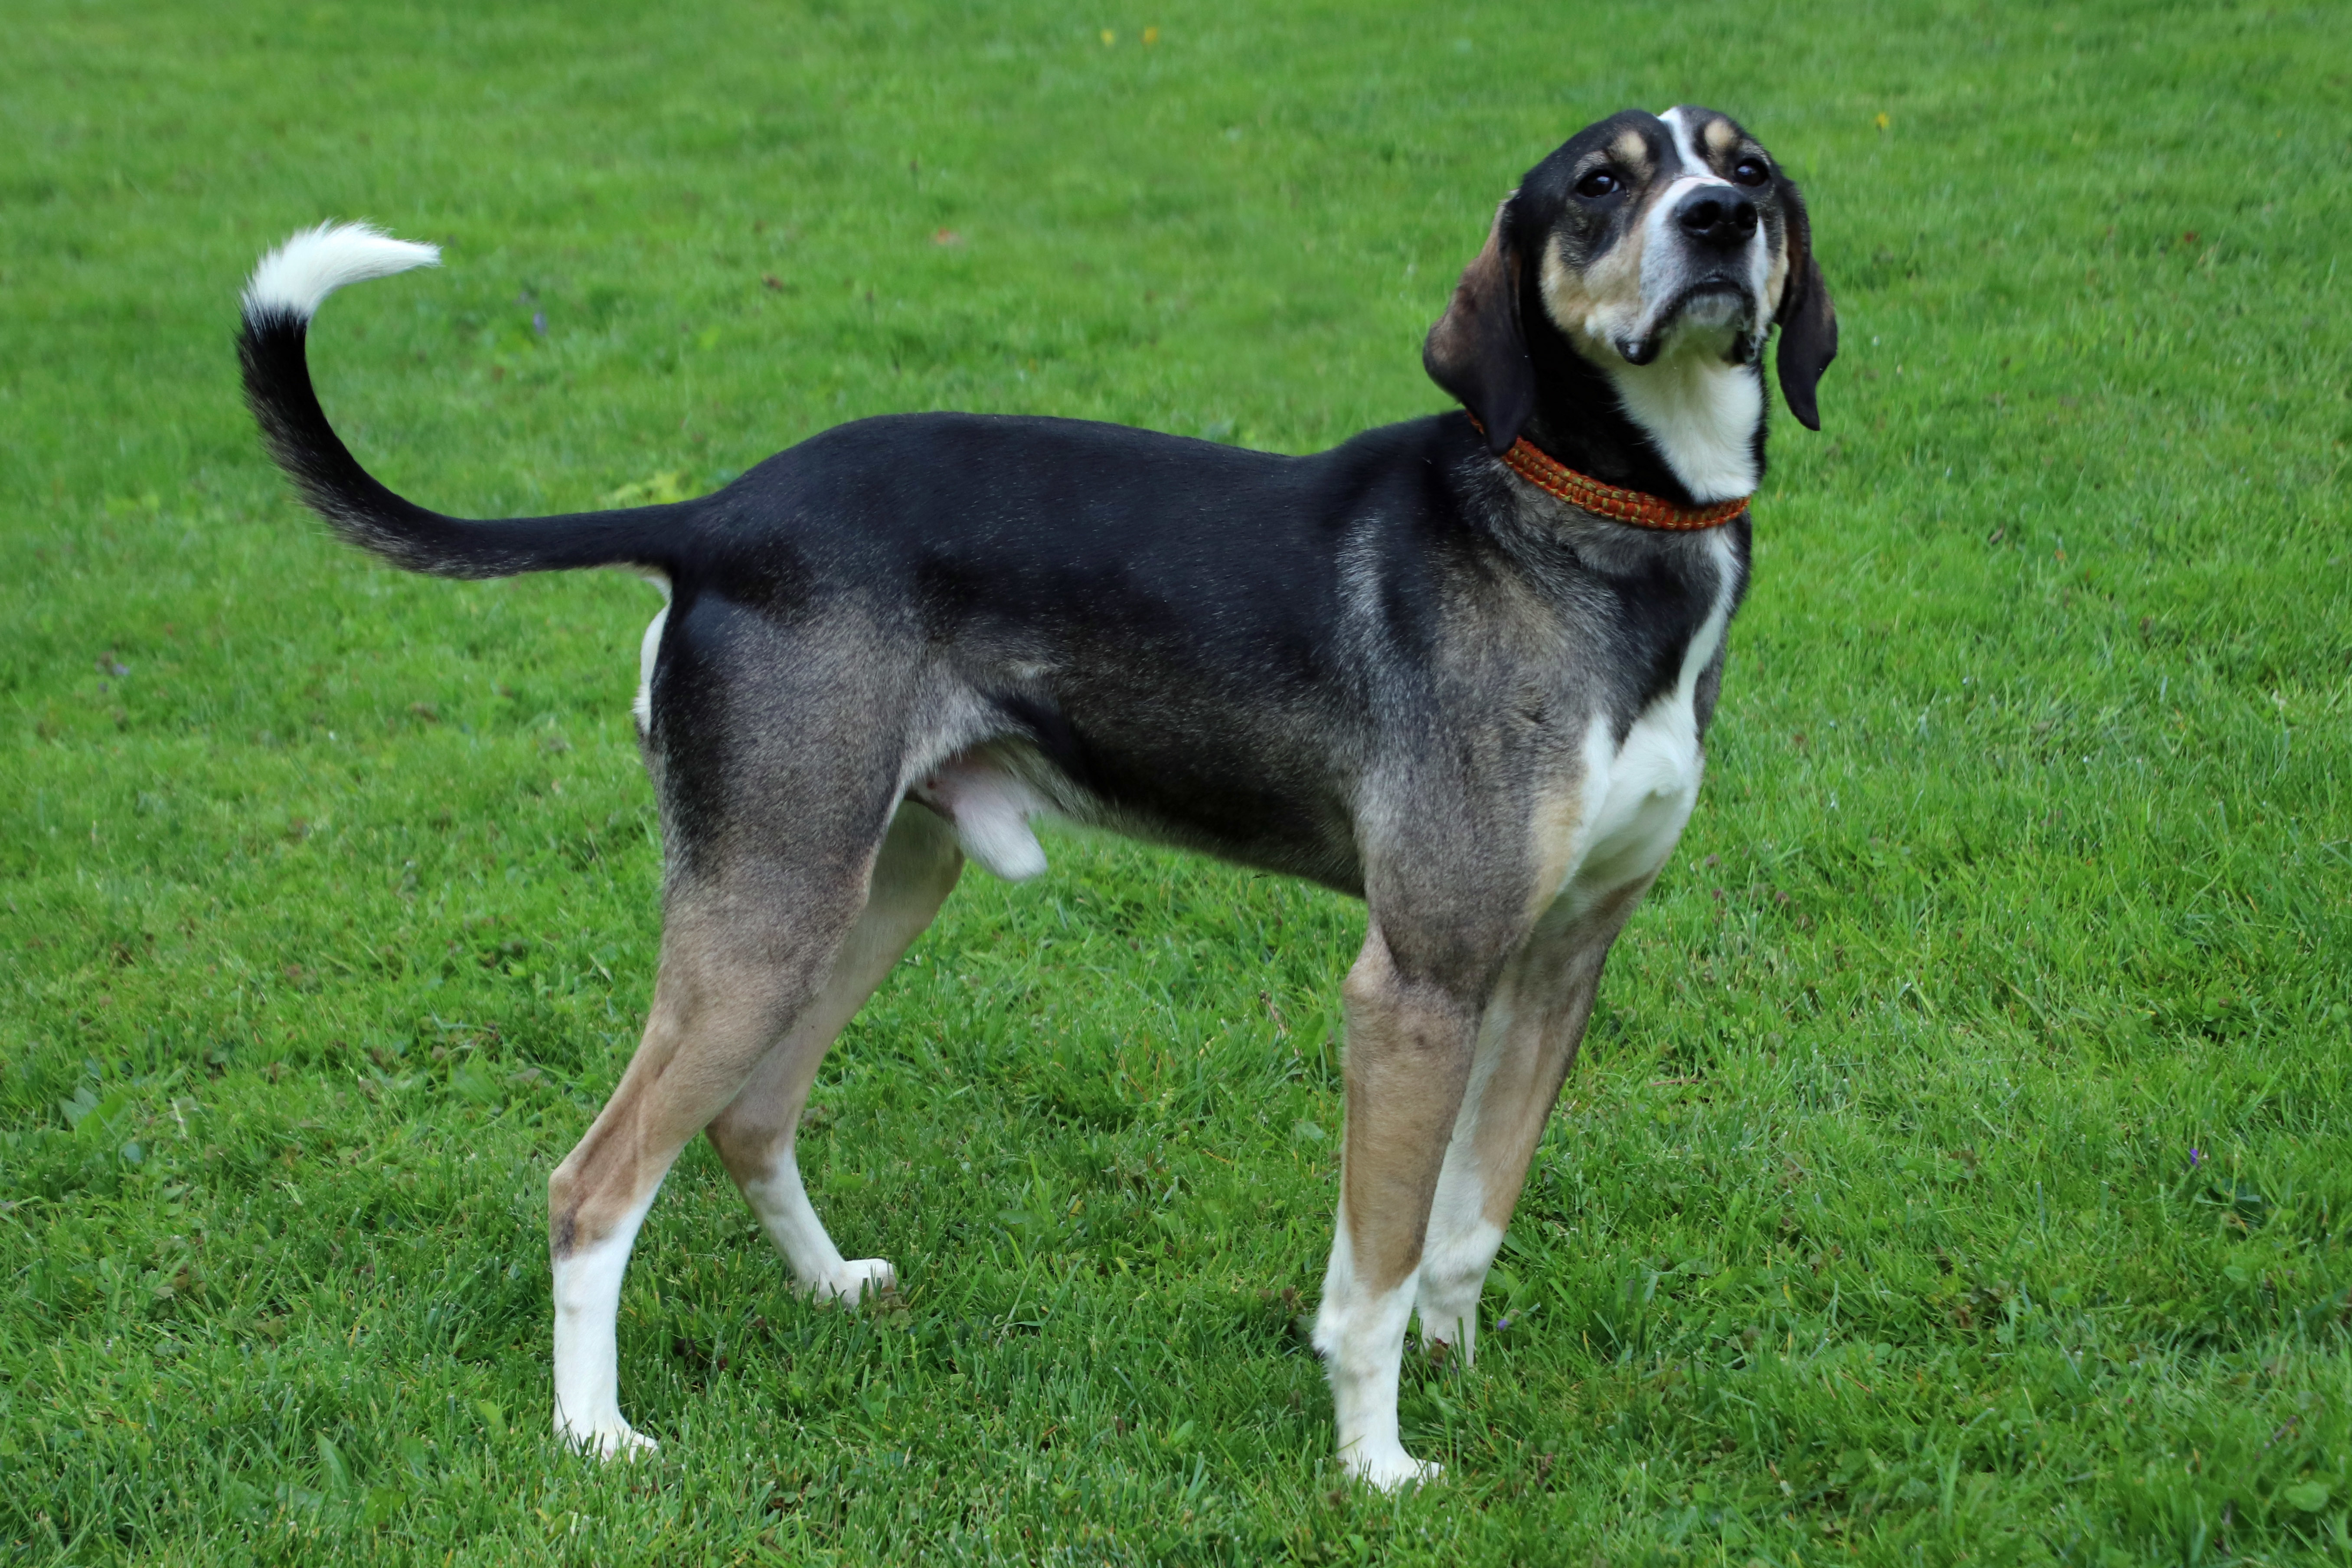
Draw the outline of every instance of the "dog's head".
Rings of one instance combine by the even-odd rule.
[[[1759,142],[1725,114],[1685,105],[1659,115],[1626,110],[1585,129],[1535,167],[1500,207],[1486,245],[1465,273],[1445,315],[1431,331],[1423,355],[1430,375],[1479,418],[1496,452],[1506,450],[1538,408],[1542,366],[1562,345],[1606,376],[1630,410],[1648,366],[1736,366],[1752,384],[1767,333],[1778,324],[1777,374],[1790,411],[1810,428],[1820,428],[1815,387],[1836,351],[1836,321],[1830,296],[1813,259],[1807,215],[1800,192]]]

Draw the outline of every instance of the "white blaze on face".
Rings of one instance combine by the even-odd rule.
[[[1664,331],[1679,340],[1665,346],[1661,354],[1713,350],[1719,358],[1737,331],[1753,324],[1749,318],[1762,307],[1769,275],[1769,241],[1760,222],[1739,257],[1724,259],[1748,293],[1745,302],[1723,296],[1701,300],[1676,322],[1661,321],[1660,314],[1672,307],[1701,268],[1688,241],[1679,232],[1676,213],[1687,197],[1706,188],[1719,189],[1727,199],[1744,199],[1746,193],[1713,171],[1698,143],[1699,127],[1689,123],[1678,107],[1659,116],[1674,138],[1679,168],[1656,196],[1646,217],[1642,268],[1643,321],[1636,333],[1645,341]],[[1722,263],[1709,262],[1706,270],[1727,270]]]
[[[1769,247],[1764,226],[1759,223],[1742,257],[1728,258],[1736,279],[1747,290],[1744,300],[1727,293],[1703,295],[1668,320],[1699,271],[1700,258],[1676,223],[1675,211],[1694,192],[1718,186],[1729,198],[1744,193],[1712,171],[1700,152],[1699,129],[1676,108],[1660,116],[1674,139],[1677,166],[1643,219],[1639,314],[1621,342],[1585,343],[1586,351],[1608,375],[1628,416],[1644,430],[1664,460],[1697,502],[1708,503],[1753,494],[1759,477],[1753,443],[1763,416],[1762,380],[1754,366],[1726,360],[1740,332],[1759,331],[1769,271]],[[1650,356],[1636,365],[1625,356],[1630,347]],[[1723,260],[1711,260],[1709,270],[1723,270]]]

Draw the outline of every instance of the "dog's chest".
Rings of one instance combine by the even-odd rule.
[[[1638,718],[1619,745],[1605,718],[1596,720],[1586,742],[1585,823],[1582,848],[1559,883],[1557,897],[1576,911],[1591,906],[1616,890],[1654,874],[1672,851],[1696,802],[1703,768],[1695,704],[1676,692],[1661,698]]]
[[[1696,702],[1699,680],[1721,649],[1738,587],[1728,551],[1721,551],[1719,582],[1713,605],[1684,650],[1676,679],[1636,717],[1621,740],[1606,713],[1594,714],[1587,728],[1568,854],[1554,857],[1562,868],[1554,885],[1554,909],[1572,918],[1626,888],[1655,875],[1674,848],[1695,805],[1704,767]]]

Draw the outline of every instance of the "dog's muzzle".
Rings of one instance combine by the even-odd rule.
[[[1761,215],[1752,199],[1734,185],[1703,184],[1681,196],[1665,216],[1644,273],[1650,301],[1635,329],[1614,339],[1614,345],[1626,362],[1637,366],[1652,363],[1685,331],[1722,331],[1730,335],[1725,357],[1738,363],[1752,356],[1757,340],[1760,279],[1756,251]]]
[[[1687,283],[1649,316],[1647,331],[1617,338],[1613,343],[1625,362],[1640,367],[1656,361],[1672,340],[1685,330],[1726,330],[1733,335],[1725,358],[1741,363],[1752,353],[1757,303],[1753,291],[1743,279],[1719,274]]]

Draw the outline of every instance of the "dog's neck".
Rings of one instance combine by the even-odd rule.
[[[1521,435],[1560,463],[1607,483],[1648,492],[1687,506],[1751,495],[1765,472],[1765,408],[1760,368],[1750,355],[1742,363],[1727,362],[1721,333],[1685,331],[1648,365],[1633,366],[1602,344],[1587,353],[1552,323],[1538,297],[1522,299],[1522,320],[1537,386],[1535,407]]]

